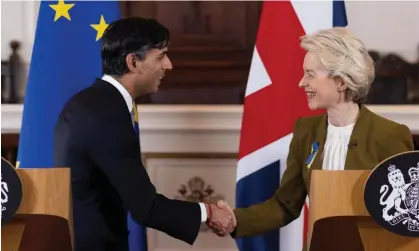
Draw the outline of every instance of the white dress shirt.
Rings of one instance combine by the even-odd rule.
[[[324,148],[324,156],[322,170],[344,170],[345,165],[348,146],[352,132],[355,123],[342,127],[333,126],[329,121],[328,123],[326,141]]]
[[[133,108],[133,100],[131,96],[128,92],[117,80],[112,77],[108,75],[104,75],[102,78],[102,80],[103,80],[110,83],[111,84],[116,88],[117,88],[124,98],[126,102],[129,113],[131,113]],[[201,222],[205,222],[207,219],[207,212],[204,203],[199,203],[201,210]]]

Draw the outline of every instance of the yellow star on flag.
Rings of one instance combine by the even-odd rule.
[[[91,27],[95,29],[97,31],[96,40],[97,41],[102,37],[105,30],[108,26],[110,24],[107,24],[103,16],[102,14],[99,23],[100,24],[91,24]]]
[[[55,12],[54,22],[58,20],[60,17],[64,17],[69,20],[71,21],[70,15],[69,14],[69,10],[74,7],[75,4],[67,4],[63,1],[65,0],[59,0],[58,3],[59,4],[53,4],[49,5]]]

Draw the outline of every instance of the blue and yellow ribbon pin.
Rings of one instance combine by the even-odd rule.
[[[307,168],[310,169],[313,162],[317,154],[319,148],[319,144],[317,141],[313,143],[311,147],[311,152],[305,163]]]

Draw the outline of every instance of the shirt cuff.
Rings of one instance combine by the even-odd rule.
[[[204,203],[199,203],[201,210],[201,222],[206,222],[207,220],[207,211]]]

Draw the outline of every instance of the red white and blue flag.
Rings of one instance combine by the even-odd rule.
[[[264,2],[245,95],[237,174],[236,207],[245,207],[262,202],[272,197],[280,185],[280,181],[286,167],[286,162],[294,124],[297,118],[310,115],[316,113],[309,110],[305,93],[297,86],[303,75],[303,62],[305,53],[300,46],[300,36],[336,26],[347,26],[347,21],[344,1],[290,1]],[[301,251],[306,235],[308,198],[299,218],[285,227],[256,237],[237,238],[237,243],[240,251]]]

